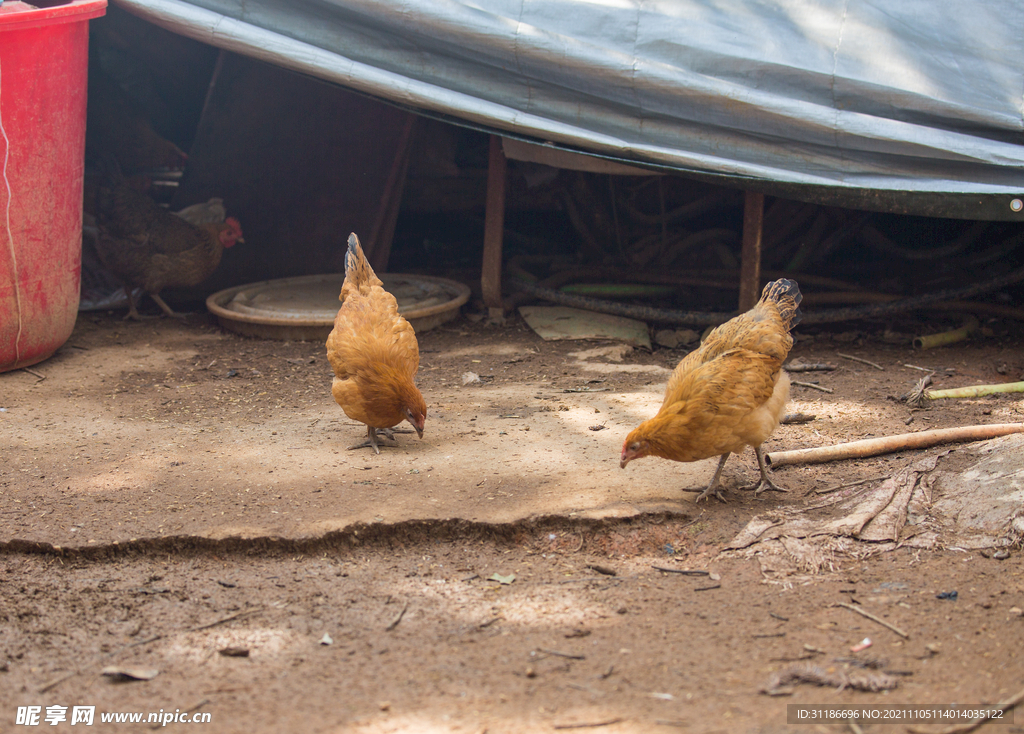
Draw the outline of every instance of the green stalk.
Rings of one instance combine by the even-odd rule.
[[[1015,393],[1024,392],[1024,382],[969,386],[938,390],[929,390],[924,393],[928,399],[981,397],[987,395],[1002,393]]]
[[[913,342],[914,346],[923,349],[927,349],[956,343],[964,340],[979,328],[979,323],[977,318],[973,316],[968,316],[961,327],[957,329],[945,332],[923,336],[915,338]]]

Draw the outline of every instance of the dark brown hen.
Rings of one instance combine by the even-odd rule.
[[[114,166],[99,186],[96,193],[97,252],[104,265],[124,283],[129,301],[129,312],[125,318],[140,319],[131,290],[142,287],[168,316],[180,316],[169,307],[158,294],[165,288],[194,286],[206,280],[214,271],[220,262],[224,248],[243,241],[241,228],[237,219],[229,217],[222,222],[196,225],[162,208],[148,196],[131,188]]]

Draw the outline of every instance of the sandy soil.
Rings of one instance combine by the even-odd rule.
[[[624,351],[598,343],[544,343],[515,318],[501,326],[462,320],[422,335],[421,387],[431,407],[424,441],[405,434],[379,455],[345,450],[363,432],[331,402],[329,370],[321,344],[264,342],[224,333],[205,316],[125,324],[118,314],[83,315],[68,345],[43,365],[0,376],[0,729],[15,732],[18,706],[96,705],[96,730],[150,731],[153,724],[102,724],[99,713],[193,711],[210,714],[209,731],[444,732],[847,731],[845,724],[787,724],[787,704],[987,704],[1007,699],[1024,685],[1024,565],[1018,552],[902,549],[837,557],[822,573],[766,577],[756,559],[720,551],[755,514],[805,503],[814,490],[901,468],[928,452],[909,452],[836,464],[779,468],[775,478],[794,492],[755,497],[736,490],[757,476],[752,452],[731,460],[724,479],[728,503],[693,504],[715,462],[682,465],[650,459],[618,469],[618,450],[626,431],[655,410],[668,372],[686,350]],[[906,363],[936,369],[939,387],[1023,379],[1024,336],[1016,325],[993,323],[973,342],[924,353],[879,327],[802,333],[791,357],[837,364],[838,370],[800,375],[833,392],[794,387],[791,409],[817,415],[811,423],[782,426],[766,445],[772,451],[935,427],[1024,421],[1024,400],[1010,395],[949,402],[918,412],[895,400],[922,375]],[[895,682],[892,690],[873,692],[794,683],[789,697],[762,694],[771,677],[795,664],[817,666],[814,675]],[[156,676],[122,683],[100,673],[107,665]],[[906,638],[837,604],[857,604],[906,633]],[[966,451],[944,458],[947,469],[968,467]],[[868,725],[864,731],[908,731],[908,725]],[[883,370],[839,356],[840,352],[877,362]],[[1024,732],[1024,722],[987,729]],[[655,567],[708,572],[687,576]],[[483,382],[462,385],[470,370]],[[50,730],[77,731],[65,721]],[[866,637],[872,646],[851,652]]]

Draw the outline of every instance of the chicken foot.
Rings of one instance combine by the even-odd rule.
[[[695,500],[696,503],[703,499],[707,499],[712,491],[718,499],[725,502],[725,499],[721,489],[718,485],[720,476],[730,453],[726,452],[721,457],[717,468],[711,480],[707,486]]]
[[[187,314],[174,312],[163,300],[157,293],[149,293],[151,297],[164,312],[168,316],[175,318],[183,319],[187,317]]]
[[[771,489],[782,492],[789,492],[789,490],[780,486],[773,481],[768,474],[761,449],[758,445],[754,448],[760,470],[761,480],[758,484],[753,486],[740,488],[746,491],[750,490],[754,491],[755,497],[764,491]]]
[[[754,447],[761,475],[761,481],[756,485],[738,488],[745,491],[754,490],[755,497],[766,490],[771,489],[782,492],[791,491],[778,485],[769,476],[760,447]],[[721,457],[717,468],[710,482],[703,492],[696,497],[695,502],[705,499],[712,493],[721,501],[726,501],[718,484],[720,476],[730,453],[725,453]]]
[[[129,311],[123,318],[123,320],[133,319],[131,320],[141,321],[150,318],[156,318],[148,315],[143,315],[138,312],[136,305],[132,287],[129,283],[124,283],[124,291],[127,297],[129,307]]]
[[[124,317],[124,321],[129,319],[140,321],[159,317],[154,315],[142,314],[138,312],[132,287],[126,283],[124,289],[127,296],[129,308],[128,312]],[[187,315],[173,311],[159,295],[155,293],[149,293],[151,297],[163,311],[168,316],[181,319],[185,319]]]
[[[386,446],[389,444],[379,444],[377,440],[379,436],[383,436],[397,445],[397,440],[394,435],[396,433],[411,433],[414,431],[399,429],[383,428],[379,429],[369,426],[367,428],[367,439],[360,443],[348,447],[349,450],[368,447],[372,447],[377,454],[380,454],[379,446]]]

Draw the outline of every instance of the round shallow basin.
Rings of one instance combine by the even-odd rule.
[[[209,296],[205,304],[224,328],[247,336],[283,340],[327,340],[340,305],[339,296],[344,279],[344,273],[332,273],[270,280],[225,289]],[[462,283],[437,277],[386,273],[379,275],[386,289],[396,297],[399,311],[412,325],[417,332],[427,331],[457,316],[460,308],[469,299],[470,289]]]

